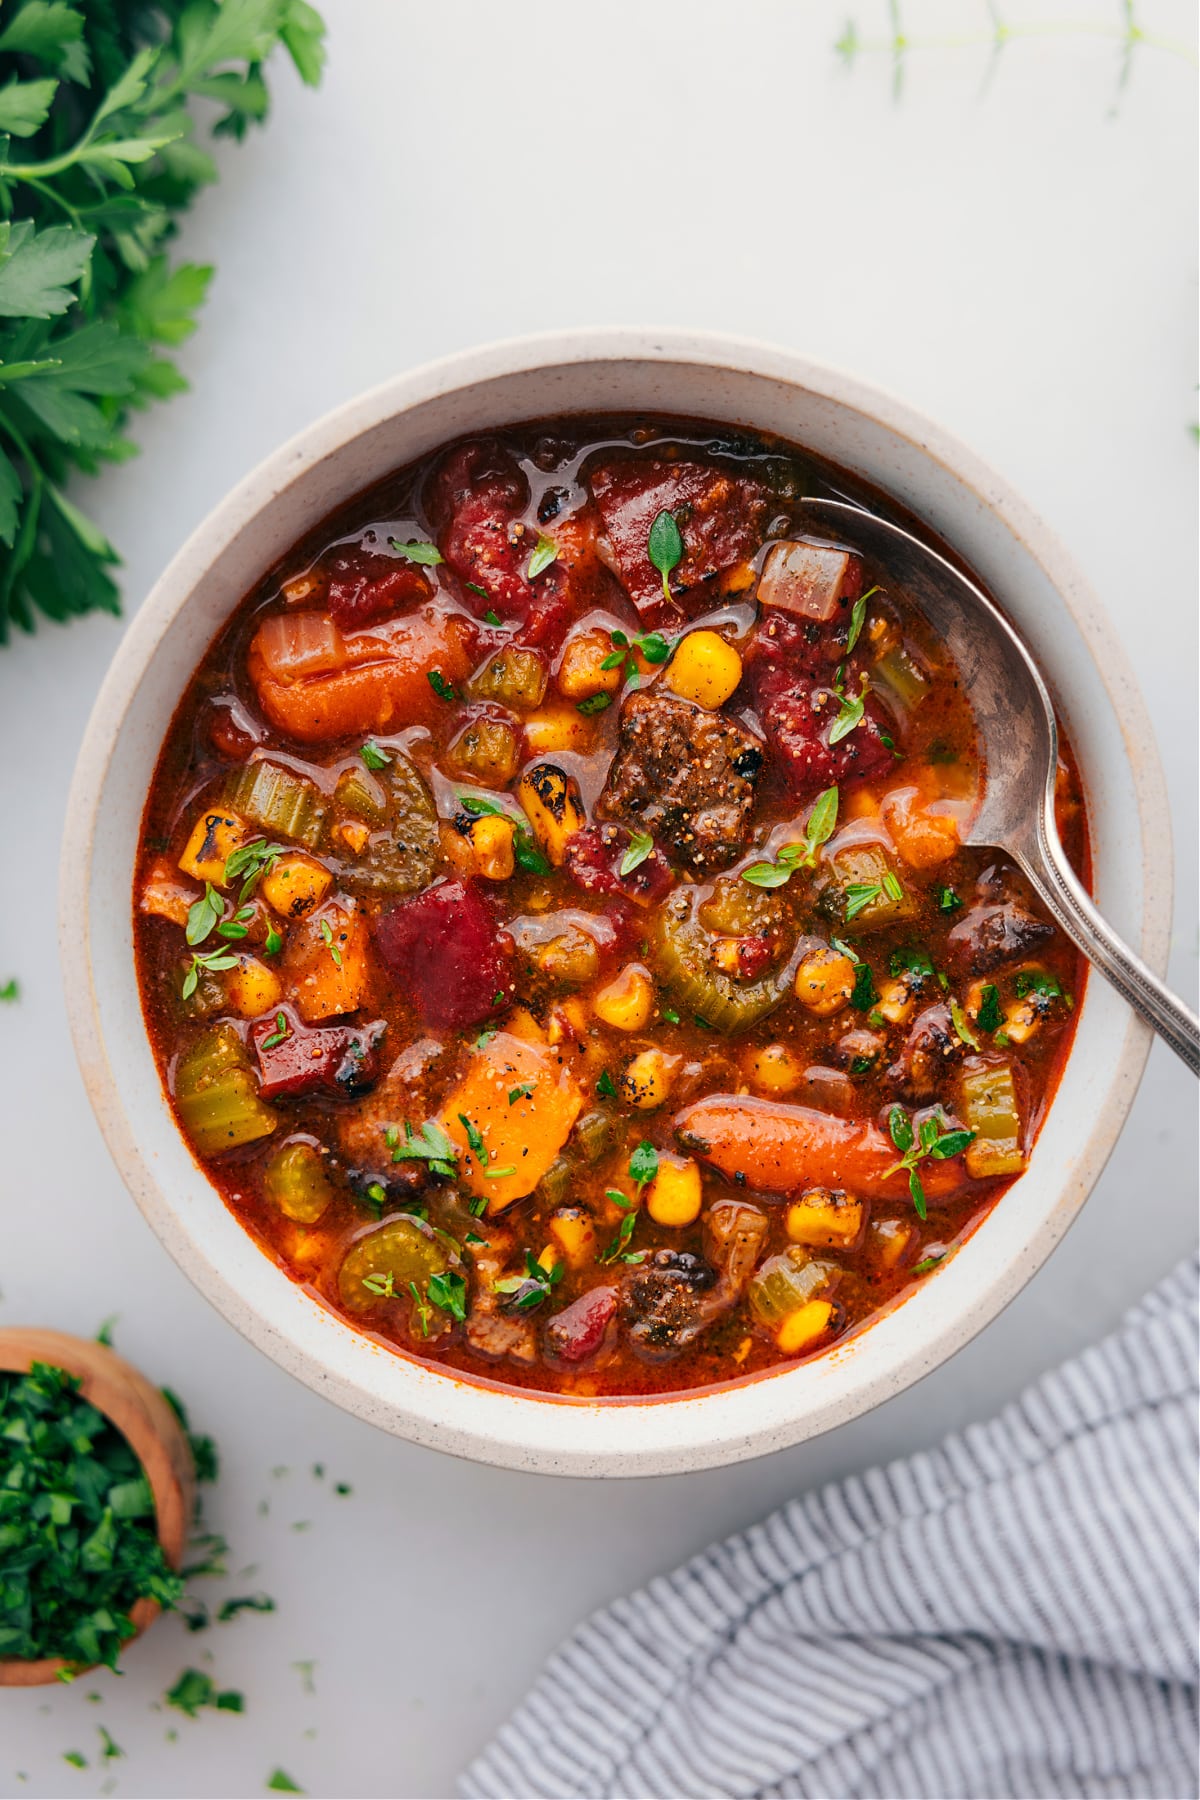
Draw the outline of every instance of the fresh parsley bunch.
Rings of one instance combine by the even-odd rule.
[[[127,430],[133,410],[181,391],[188,385],[162,348],[177,347],[191,332],[213,270],[187,262],[171,267],[166,250],[181,212],[218,171],[197,140],[189,103],[200,98],[219,109],[212,132],[240,137],[269,110],[262,65],[282,43],[306,83],[318,82],[323,62],[323,21],[306,0],[10,0],[0,8],[0,644],[15,624],[32,631],[38,612],[60,623],[94,610],[119,611],[114,548],[64,491],[73,471],[91,473],[136,453]]]

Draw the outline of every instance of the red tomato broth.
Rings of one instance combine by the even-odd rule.
[[[967,695],[922,621],[868,558],[827,626],[783,624],[785,674],[754,592],[771,544],[807,536],[787,510],[797,491],[847,494],[908,523],[894,503],[792,446],[691,422],[600,419],[531,424],[435,454],[364,495],[320,527],[242,603],[208,651],[171,724],[148,797],[134,898],[135,943],[147,1028],[186,1137],[179,1071],[215,1034],[244,1126],[255,1131],[255,1050],[277,1027],[320,1033],[324,1088],[270,1100],[275,1126],[233,1148],[196,1153],[227,1205],[287,1274],[376,1342],[468,1378],[570,1397],[649,1397],[741,1381],[845,1342],[924,1278],[913,1273],[977,1228],[1015,1176],[954,1180],[961,1159],[920,1164],[930,1179],[955,1181],[921,1221],[904,1192],[868,1200],[849,1244],[794,1245],[786,1230],[792,1196],[720,1175],[673,1132],[676,1114],[711,1095],[773,1097],[748,1066],[757,1050],[783,1047],[802,1075],[779,1102],[881,1126],[897,1103],[918,1120],[938,1103],[944,1128],[960,1125],[963,1066],[1011,1067],[1027,1158],[1069,1051],[1085,967],[1002,856],[959,848],[926,865],[901,859],[878,809],[905,827],[903,792],[911,789],[910,851],[943,855],[948,820],[967,821],[983,778]],[[768,736],[737,856],[715,832],[710,868],[699,828],[705,808],[662,804],[642,876],[614,876],[641,814],[604,818],[629,687],[598,710],[578,710],[575,645],[600,629],[638,666],[638,691],[667,703],[666,668],[610,634],[679,636],[715,628],[742,656],[742,680],[724,704],[683,715],[686,742],[727,738],[729,788],[739,745],[793,705],[802,755],[792,762]],[[474,1041],[515,1021],[547,1073],[580,1096],[574,1125],[543,1182],[494,1216],[473,1217],[459,1193],[475,1154],[460,1133],[454,1183],[391,1159],[383,1127],[420,1132],[481,1057]],[[248,829],[301,858],[333,877],[307,914],[289,920],[251,889],[241,938],[205,937],[200,953],[253,956],[268,979],[220,967],[179,996],[190,955],[181,926],[203,887],[176,867],[198,817],[237,811],[231,791],[256,758],[299,778],[304,790],[290,821],[311,839]],[[379,637],[366,665],[378,669],[420,613],[446,652],[454,698],[442,698],[420,664],[397,669],[395,691],[414,702],[395,713],[377,673],[367,696],[325,707],[320,730],[333,733],[358,707],[356,731],[301,741],[264,717],[261,666],[248,655],[265,618],[318,614],[327,599],[344,638]],[[640,614],[617,576],[632,554],[620,535],[598,556],[588,472],[614,464],[636,492],[635,456],[690,469],[680,569],[696,583],[667,607],[658,570],[630,577]],[[459,795],[489,796],[517,821],[520,774],[546,762],[577,784],[585,831],[613,841],[568,840],[567,866],[482,877],[477,846],[454,827]],[[673,982],[663,958],[665,909],[682,899],[755,916],[746,928],[703,935],[704,953],[737,944],[733,1007],[765,966],[784,998],[733,1037],[690,1019],[679,996],[706,975],[694,962]],[[796,841],[829,772],[829,688],[844,663],[843,694],[864,693],[866,717],[840,740],[893,738],[895,771],[866,780],[841,771],[836,832],[781,888],[756,888],[740,872]],[[836,938],[869,964],[876,1000],[893,977],[890,958],[923,949],[934,966],[901,1024],[878,1020],[878,1004],[814,1015],[794,994],[794,965]],[[903,1074],[905,1039],[924,1010],[990,985],[1011,1009],[1020,970],[1062,990],[1027,1002],[1038,1014],[1026,1043],[1003,1045],[960,1010],[984,1062],[952,1030],[931,1074]],[[363,885],[355,848],[332,833],[371,824],[340,801],[409,756],[426,799],[368,836],[357,855],[370,862],[399,819],[425,836],[401,889]],[[885,845],[913,917],[872,928],[838,917],[827,892],[832,855]],[[389,931],[381,917],[463,881],[444,932],[472,917],[481,939],[461,944],[462,979],[430,981],[411,950],[426,930]],[[701,1168],[702,1214],[689,1224],[657,1224],[629,1176],[629,1155],[639,1142]],[[346,1295],[338,1276],[350,1247],[414,1211],[428,1222],[401,1226],[402,1264],[424,1270],[416,1290]],[[811,1341],[784,1348],[783,1322],[750,1309],[749,1289],[786,1251],[830,1319]],[[968,950],[947,973],[954,924],[990,911],[1036,944],[975,974]],[[289,1219],[270,1196],[271,1159],[298,1142],[297,1166],[318,1169],[329,1195],[318,1220]],[[676,1058],[664,1104],[647,1111],[596,1094],[643,1050]],[[593,1001],[631,965],[651,978],[651,1015],[627,1032],[598,1018]],[[748,1279],[715,1261],[713,1222],[738,1205],[762,1216]],[[1087,875],[1086,819],[1069,746],[1060,775],[1060,822],[1074,865]],[[551,1247],[562,1273],[527,1312],[493,1286]],[[588,1293],[595,1350],[572,1363],[553,1352],[556,1320]],[[440,1274],[458,1275],[475,1342],[451,1309],[430,1303],[425,1278],[446,1250],[441,1230],[458,1248]],[[440,464],[488,491],[462,525],[452,483],[425,509]],[[925,691],[905,710],[875,669],[890,647]],[[313,622],[299,632],[320,682],[340,657],[336,634]],[[575,1210],[593,1247],[572,1266],[550,1225]],[[622,1231],[612,1189],[641,1200],[632,1233],[616,1250],[645,1262],[598,1261]],[[856,659],[836,655],[857,586],[868,598]],[[456,564],[398,559],[387,543],[431,543],[435,537]],[[530,582],[522,576],[541,537],[558,531],[563,554]],[[338,1087],[331,1030],[364,1040]],[[536,658],[480,683],[490,659],[516,648]],[[317,929],[327,915],[346,936],[339,968]],[[473,1008],[469,1025],[420,1018],[438,1004]],[[372,772],[359,749],[375,736],[392,763]],[[470,993],[470,969],[496,971],[495,994]],[[366,589],[354,589],[354,545],[369,555]],[[225,924],[239,925],[237,880],[225,888]],[[294,1010],[305,981],[318,996],[311,1020]],[[934,896],[945,887],[963,903],[943,914]],[[461,745],[471,733],[475,766],[464,774]],[[672,708],[652,705],[650,740]],[[652,1258],[659,1249],[675,1255],[660,1279]],[[481,753],[512,751],[511,773]],[[399,979],[380,956],[393,938]],[[908,1231],[892,1267],[881,1255]],[[520,835],[538,847],[532,815]]]

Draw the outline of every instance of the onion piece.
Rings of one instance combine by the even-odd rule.
[[[856,597],[861,588],[862,565],[860,560],[853,552],[804,539],[776,542],[767,556],[760,579],[757,596],[760,602],[797,616],[827,624],[834,616],[839,599]]]
[[[288,683],[345,668],[349,659],[345,642],[340,629],[328,614],[309,610],[292,614],[274,614],[264,620],[257,633],[256,645],[268,674],[276,680]]]

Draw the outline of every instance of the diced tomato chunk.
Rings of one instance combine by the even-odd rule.
[[[796,800],[802,802],[833,785],[880,776],[895,766],[893,755],[882,735],[888,731],[888,719],[873,695],[867,695],[864,714],[859,724],[836,743],[829,743],[830,732],[840,710],[839,697],[830,687],[801,679],[761,709],[772,764],[783,777]]]
[[[546,1345],[549,1352],[561,1362],[576,1364],[592,1359],[611,1338],[611,1329],[616,1316],[619,1292],[615,1287],[597,1286],[582,1294],[548,1321],[545,1332]]]
[[[432,597],[433,586],[421,568],[405,559],[358,545],[340,546],[324,564],[327,580],[327,609],[339,626],[349,630],[360,627]]]
[[[644,905],[662,898],[671,886],[673,875],[666,857],[656,847],[627,874],[621,874],[621,865],[632,841],[632,834],[624,827],[614,824],[588,826],[573,835],[567,846],[564,866],[571,879],[586,892],[626,896]]]
[[[342,1025],[315,1029],[304,1024],[292,1008],[287,1007],[257,1021],[251,1028],[251,1038],[258,1062],[260,1077],[259,1091],[261,1098],[297,1097],[321,1092],[353,1098],[366,1093],[374,1084],[379,1072],[378,1046],[386,1030],[386,1021],[378,1020],[363,1026]]]
[[[661,574],[648,558],[649,529],[660,512],[671,511],[680,527],[685,555],[669,576],[672,596],[681,597],[753,556],[760,545],[773,502],[767,487],[750,476],[734,474],[710,463],[624,455],[604,461],[590,471],[589,482],[598,512],[601,533],[598,548],[646,622],[669,622],[682,608],[666,605]]]
[[[378,919],[375,926],[376,945],[386,970],[428,1027],[455,1029],[475,1024],[502,1010],[511,1000],[512,939],[499,928],[490,907],[472,883],[445,878],[417,895],[400,901]]]

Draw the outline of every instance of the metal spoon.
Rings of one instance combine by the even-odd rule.
[[[1054,802],[1059,740],[1051,698],[1031,656],[1012,627],[980,589],[940,555],[901,528],[850,503],[814,498],[802,503],[810,523],[871,555],[892,573],[944,641],[962,676],[983,741],[987,773],[983,800],[965,842],[1004,849],[1017,861],[1055,921],[1130,1005],[1196,1073],[1200,1073],[1200,1022],[1123,942],[1100,915],[1068,863],[1055,825]]]

